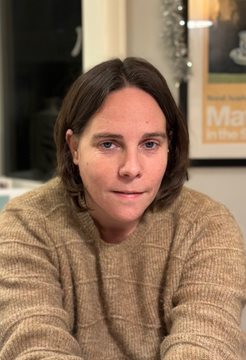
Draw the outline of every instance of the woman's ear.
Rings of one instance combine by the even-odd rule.
[[[72,154],[73,162],[76,165],[78,165],[78,144],[79,142],[77,136],[76,137],[71,129],[68,129],[66,133],[66,141],[69,147],[71,154]]]

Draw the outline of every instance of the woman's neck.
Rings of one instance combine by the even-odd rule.
[[[126,226],[116,227],[118,226],[109,227],[105,227],[101,225],[95,221],[95,223],[100,233],[101,237],[105,242],[110,243],[114,243],[116,244],[126,240],[129,235],[134,231],[137,225],[137,221],[132,224]]]

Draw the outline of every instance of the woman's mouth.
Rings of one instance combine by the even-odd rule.
[[[113,193],[117,196],[122,197],[120,198],[131,199],[135,199],[141,196],[142,194],[143,196],[143,192],[135,191],[113,191]]]

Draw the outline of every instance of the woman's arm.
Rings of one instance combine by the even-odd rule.
[[[23,211],[12,206],[0,215],[0,360],[12,360],[16,359],[25,360],[46,359],[53,360],[81,360],[80,346],[71,334],[71,322],[68,314],[63,307],[63,292],[59,280],[59,266],[55,249],[46,231],[45,219],[38,215],[38,210],[33,209]]]
[[[241,312],[246,300],[246,260],[243,239],[236,223],[228,211],[224,209],[217,214],[205,214],[193,225],[187,237],[192,237],[192,242],[183,265],[180,282],[171,299],[170,324],[169,334],[164,341],[161,347],[161,358],[167,360],[184,360],[188,359],[205,360],[241,360],[246,359],[246,336],[240,328]],[[186,237],[182,241],[189,241]]]

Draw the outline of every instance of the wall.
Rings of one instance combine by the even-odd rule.
[[[126,57],[126,0],[82,0],[82,12],[83,34],[83,66],[84,70],[87,70],[98,63],[113,57]]]
[[[162,14],[161,0],[127,0],[127,55],[144,57],[155,65],[162,73],[165,77],[174,96],[177,98],[177,89],[175,88],[170,67],[170,63],[168,60],[168,50],[165,46],[164,40],[162,38],[163,30],[162,17],[161,12]]]

